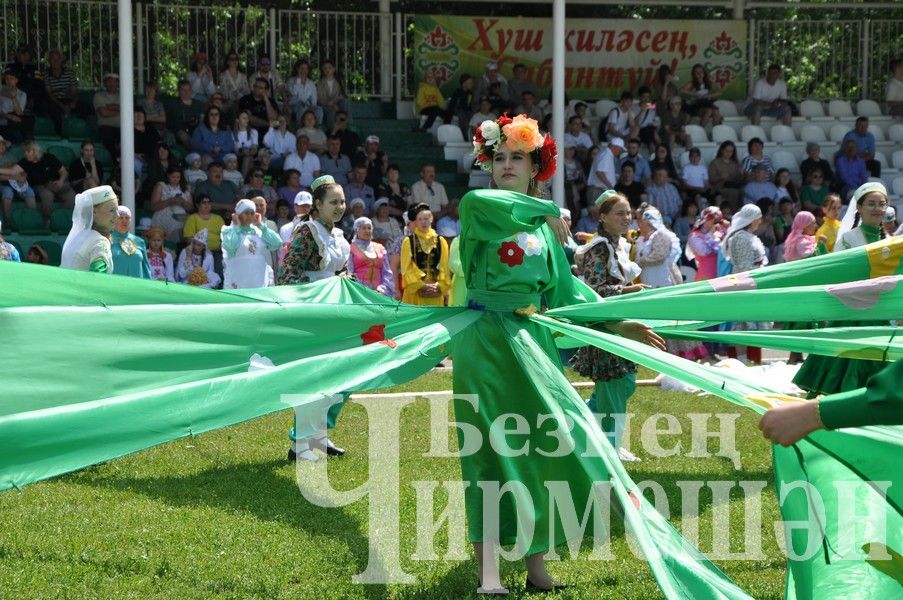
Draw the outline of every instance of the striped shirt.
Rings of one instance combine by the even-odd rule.
[[[77,87],[77,78],[72,70],[64,67],[58,76],[54,76],[49,69],[45,74],[44,81],[51,95],[58,100],[67,100],[74,99],[71,94],[72,87]]]

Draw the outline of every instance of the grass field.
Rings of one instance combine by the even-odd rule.
[[[227,429],[177,441],[23,489],[0,494],[0,598],[459,598],[473,596],[477,583],[474,559],[458,561],[413,561],[416,505],[411,480],[460,480],[459,460],[423,457],[429,446],[427,400],[419,399],[403,412],[401,516],[402,567],[417,578],[416,585],[355,585],[350,579],[368,565],[367,499],[341,508],[319,508],[303,499],[295,484],[295,467],[285,461],[290,412],[283,412]],[[644,460],[626,465],[635,481],[658,481],[667,494],[675,527],[698,524],[701,550],[713,550],[713,530],[724,533],[715,516],[722,509],[705,489],[700,494],[701,517],[682,524],[680,481],[768,481],[761,493],[761,536],[765,559],[716,561],[729,576],[755,598],[783,598],[785,561],[777,546],[773,523],[780,518],[774,494],[769,446],[759,435],[754,414],[743,412],[736,423],[736,444],[743,456],[739,471],[726,457],[686,457],[690,442],[689,413],[741,412],[720,400],[641,387],[628,405],[637,423],[654,413],[674,413],[684,428],[680,439],[685,450],[675,457],[655,458],[640,448],[638,426],[631,433],[632,449]],[[644,561],[632,555],[619,524],[614,524],[612,547],[617,560],[589,561],[567,557],[549,567],[555,577],[575,585],[556,598],[657,598],[661,595]],[[351,489],[368,479],[366,413],[360,405],[348,403],[333,439],[350,451],[346,457],[330,460],[330,478],[335,489]],[[743,551],[743,494],[735,487],[728,503],[730,552]],[[450,373],[436,371],[391,391],[451,390]],[[503,579],[515,598],[525,595],[523,562],[503,564]],[[439,555],[446,542],[444,529],[436,537]],[[712,438],[709,448],[714,455],[719,442]],[[436,514],[443,508],[437,499]]]

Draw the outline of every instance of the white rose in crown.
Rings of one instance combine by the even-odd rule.
[[[485,120],[480,126],[481,133],[486,142],[486,146],[492,146],[499,142],[501,134],[501,129],[495,120]]]

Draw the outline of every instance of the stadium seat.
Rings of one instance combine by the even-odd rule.
[[[830,140],[838,143],[842,141],[844,137],[852,128],[845,124],[837,124],[832,126],[830,132]]]
[[[800,115],[805,118],[821,118],[825,117],[825,112],[822,103],[818,101],[808,99],[802,101],[799,107]]]
[[[605,120],[611,110],[617,106],[617,103],[611,100],[605,99],[601,99],[596,102],[595,107],[595,115],[601,120]]]
[[[74,151],[67,146],[59,145],[51,145],[46,148],[45,152],[54,156],[67,168],[77,157]]]
[[[67,234],[72,226],[72,216],[73,210],[69,208],[55,208],[51,214],[50,225],[51,229],[56,232],[62,234]]]
[[[13,209],[12,214],[15,229],[21,234],[26,235],[42,235],[51,234],[50,230],[46,228],[42,213],[38,210],[25,207],[18,207]]]
[[[715,125],[712,130],[712,141],[717,144],[719,144],[725,141],[731,141],[736,143],[738,140],[737,134],[734,128],[727,125]]]
[[[468,174],[473,167],[475,159],[471,148],[471,152],[461,155],[458,165],[458,173],[463,174]]]
[[[437,131],[438,143],[443,147],[444,157],[447,160],[458,161],[462,155],[472,152],[473,144],[464,140],[461,130],[457,125],[440,125]]]
[[[707,134],[704,128],[698,125],[689,124],[685,126],[685,131],[692,141],[694,145],[710,143],[709,142]]]
[[[853,118],[854,116],[852,109],[848,101],[839,99],[831,99],[828,104],[828,115],[834,117],[842,119],[847,118]]]
[[[738,112],[737,107],[732,101],[720,99],[715,101],[716,106],[723,117],[736,117],[740,116]]]
[[[871,123],[868,127],[868,131],[872,133],[876,141],[882,141],[886,140],[884,130],[880,127]]]
[[[80,142],[86,139],[92,138],[91,130],[87,122],[79,118],[70,115],[63,119],[63,130],[62,128],[63,137],[71,141],[75,141]]]
[[[783,168],[788,169],[793,174],[799,174],[800,170],[796,157],[792,152],[785,150],[775,150],[770,157],[772,163],[776,170]]]
[[[741,131],[741,140],[744,142],[748,142],[754,138],[760,138],[764,143],[768,139],[764,129],[758,125],[745,125]]]
[[[903,170],[903,150],[898,150],[893,152],[892,156],[891,161],[893,167],[898,169]]]
[[[48,118],[40,116],[36,116],[34,122],[34,138],[51,139],[58,139],[58,135],[52,121]]]
[[[802,127],[800,138],[806,143],[813,142],[818,143],[828,141],[824,131],[819,125],[807,124]]]
[[[879,104],[873,100],[868,99],[858,100],[856,107],[856,112],[858,116],[875,117],[883,116]]]
[[[787,143],[793,143],[798,142],[792,128],[782,124],[775,124],[770,131],[770,137],[771,141],[782,144]]]
[[[48,265],[53,266],[60,266],[61,263],[62,249],[61,245],[57,241],[45,239],[46,240],[40,240],[35,243],[45,250],[48,256]]]
[[[113,157],[103,144],[98,143],[94,145],[95,149],[95,158],[103,165],[105,172],[111,172],[113,165]],[[180,146],[176,145],[171,148],[171,154],[175,157],[181,160],[182,157],[176,155],[176,150]]]

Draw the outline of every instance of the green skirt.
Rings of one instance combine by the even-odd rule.
[[[793,383],[808,392],[810,397],[850,391],[865,386],[869,378],[887,366],[888,362],[846,358],[809,354],[804,361],[794,378]],[[848,327],[863,326],[882,326],[887,325],[887,321],[865,321],[861,322],[845,322],[829,323],[828,326],[844,326]]]
[[[550,332],[538,324],[509,312],[486,311],[482,318],[455,338],[450,349],[454,361],[453,380],[455,417],[458,422],[471,425],[481,434],[482,442],[476,451],[460,457],[465,490],[465,502],[469,542],[495,541],[505,545],[519,543],[528,555],[548,550],[583,532],[566,532],[559,515],[551,516],[549,482],[568,488],[577,515],[584,515],[595,482],[607,482],[611,477],[601,457],[601,446],[607,442],[595,418],[566,378]],[[487,481],[492,485],[515,487],[526,493],[527,503],[519,499],[516,506],[509,492],[499,500],[497,532],[489,520],[484,533],[483,491]],[[574,450],[562,451],[555,433],[559,433]],[[559,431],[556,423],[574,422],[569,434],[565,425]],[[465,434],[458,427],[459,447],[464,447]],[[527,537],[523,525],[532,522],[533,534]],[[519,420],[524,433],[513,433]],[[584,534],[592,535],[594,524],[590,523]],[[518,524],[517,508],[522,510]]]

